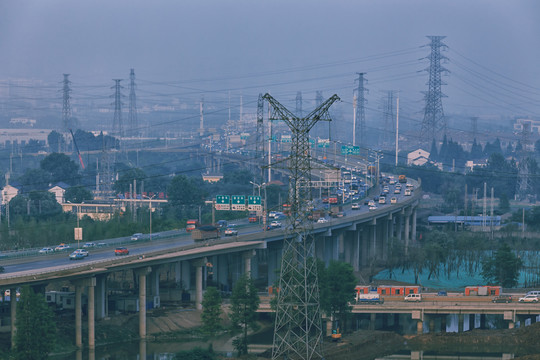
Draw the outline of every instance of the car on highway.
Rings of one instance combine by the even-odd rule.
[[[379,199],[379,204],[386,204],[386,197],[381,196]]]
[[[224,235],[227,236],[234,236],[238,235],[238,230],[233,226],[229,226],[226,230],[225,228]]]
[[[352,203],[351,206],[351,210],[359,210],[360,208],[360,204],[358,203]]]
[[[70,249],[71,247],[69,245],[63,244],[59,244],[59,245],[55,247],[55,251],[66,251]]]
[[[372,211],[377,209],[377,206],[374,204],[370,205],[369,204],[368,210]]]
[[[539,299],[538,295],[527,295],[518,299],[518,302],[538,303]]]
[[[96,244],[92,242],[88,242],[84,244],[83,247],[84,248],[91,248],[96,246]]]
[[[318,219],[317,222],[318,223],[328,223],[328,219],[327,219],[323,217],[322,217]]]
[[[129,250],[127,248],[123,247],[116,247],[114,251],[115,256],[127,255],[129,254]]]
[[[131,241],[137,241],[141,239],[142,239],[143,235],[142,233],[134,233],[131,237]]]
[[[272,221],[270,224],[271,227],[274,228],[281,228],[282,225],[281,222],[277,221]]]
[[[46,254],[54,252],[54,249],[49,247],[45,247],[41,249],[37,252],[41,254]]]
[[[493,298],[492,301],[494,303],[511,303],[512,301],[512,295],[506,294],[500,294],[500,295]]]
[[[391,204],[396,204],[397,202],[397,198],[396,197],[392,197],[390,201]]]
[[[84,249],[77,249],[69,255],[70,260],[78,260],[88,256],[88,251]]]

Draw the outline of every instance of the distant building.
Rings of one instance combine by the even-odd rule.
[[[59,182],[49,189],[48,191],[54,194],[57,202],[62,205],[65,201],[65,194],[66,190],[70,187],[67,183]]]
[[[19,194],[19,188],[13,186],[8,184],[2,189],[2,195],[1,193],[2,199],[2,205],[4,205],[10,202],[13,198]]]
[[[430,153],[422,149],[418,149],[414,151],[407,154],[407,165],[411,165],[422,166],[429,162],[429,159]]]
[[[466,160],[465,167],[466,167],[468,171],[474,171],[472,170],[476,167],[486,167],[487,165],[487,160],[481,160],[477,161],[469,160],[467,162]]]
[[[516,119],[516,120],[514,124],[514,130],[519,132],[523,131],[524,124],[528,124],[530,128],[531,133],[536,134],[540,134],[540,120],[526,119]]]

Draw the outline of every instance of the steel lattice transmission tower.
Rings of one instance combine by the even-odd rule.
[[[424,118],[422,123],[421,134],[422,139],[428,144],[439,139],[446,135],[447,127],[446,120],[444,114],[442,102],[442,97],[445,97],[441,90],[441,86],[446,84],[441,80],[442,73],[448,73],[448,70],[441,65],[442,61],[448,60],[448,58],[441,54],[441,50],[446,50],[447,46],[441,41],[447,36],[427,36],[431,41],[430,45],[431,51],[430,56],[425,58],[430,59],[430,65],[425,71],[429,73],[428,87],[428,91],[424,92],[425,101]]]
[[[531,123],[523,123],[522,126],[523,126],[521,140],[522,149],[519,155],[518,177],[516,187],[516,196],[518,200],[525,200],[527,196],[533,193],[532,188],[531,178],[529,172],[529,158],[528,154],[529,138],[531,131]]]
[[[354,113],[355,122],[353,130],[353,145],[357,145],[361,147],[367,147],[365,143],[366,135],[366,130],[365,107],[367,100],[364,93],[369,91],[364,86],[367,81],[364,77],[365,73],[358,73],[358,78],[357,80],[358,84],[357,88],[353,92],[353,96],[356,100],[355,106]]]
[[[300,91],[298,91],[296,97],[296,114],[298,117],[302,117],[302,102],[303,104],[302,96],[302,92]]]
[[[121,89],[123,88],[120,83],[123,80],[119,79],[113,79],[115,85],[110,88],[115,90],[114,96],[113,94],[114,100],[113,104],[114,106],[113,131],[113,135],[119,136],[124,136],[123,130],[122,117],[122,104],[121,97],[122,99]]]
[[[67,134],[72,127],[72,111],[70,103],[71,95],[71,90],[70,86],[71,82],[69,80],[69,74],[63,74],[63,86],[62,93],[63,91],[62,114],[62,128],[63,132]]]
[[[263,156],[264,150],[264,129],[263,125],[264,111],[264,101],[262,93],[259,93],[257,105],[257,112],[256,143],[256,152],[255,156],[258,160],[259,158],[263,159],[265,157]]]
[[[313,234],[308,230],[308,203],[311,198],[311,164],[309,132],[318,121],[331,121],[328,109],[339,97],[335,94],[305,117],[297,117],[267,93],[262,97],[269,102],[271,109],[269,121],[282,120],[288,125],[292,133],[292,143],[288,166],[291,173],[289,188],[290,222],[284,242],[277,299],[272,359],[284,357],[291,359],[323,359],[322,347],[323,334],[316,263],[314,256]]]
[[[139,134],[138,124],[137,111],[136,100],[135,87],[136,89],[135,80],[135,74],[134,69],[130,69],[130,74],[129,99],[129,119],[128,117],[129,125],[129,134],[127,135],[136,136]]]
[[[394,141],[395,137],[396,126],[395,122],[394,101],[394,97],[395,91],[391,90],[386,92],[386,96],[383,100],[383,106],[384,128],[383,127],[384,135],[384,142],[389,144]]]

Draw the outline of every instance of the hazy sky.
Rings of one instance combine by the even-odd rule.
[[[54,85],[62,80],[62,73],[69,73],[74,88],[73,97],[83,93],[90,97],[92,86],[102,90],[105,99],[111,94],[112,78],[128,79],[130,67],[135,69],[140,101],[154,101],[159,96],[195,100],[203,93],[209,98],[213,95],[242,94],[251,102],[259,92],[269,91],[277,98],[292,102],[297,91],[302,91],[305,99],[314,99],[316,90],[322,90],[326,98],[335,92],[347,102],[351,102],[356,72],[366,72],[369,106],[376,109],[383,90],[401,90],[403,106],[413,113],[423,106],[421,91],[426,90],[427,73],[422,71],[429,63],[421,58],[429,55],[427,35],[445,35],[446,39],[449,75],[444,77],[445,111],[461,113],[538,115],[540,108],[540,0],[327,0],[191,0],[146,1],[130,0],[0,0],[0,79],[35,78]]]

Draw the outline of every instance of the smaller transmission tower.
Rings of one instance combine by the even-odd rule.
[[[71,95],[71,90],[70,85],[71,83],[69,79],[69,74],[63,74],[64,79],[63,80],[63,92],[62,115],[62,130],[66,135],[72,127],[72,111],[70,103]]]
[[[425,69],[429,74],[428,87],[428,91],[424,93],[425,101],[424,118],[422,123],[421,134],[422,140],[429,144],[445,136],[447,131],[447,126],[442,103],[442,97],[445,97],[441,90],[441,86],[447,84],[442,81],[441,77],[443,73],[448,73],[448,70],[442,66],[441,62],[449,59],[440,53],[442,50],[446,50],[447,46],[442,41],[446,36],[427,36],[431,41],[430,45],[431,51],[429,58],[430,62],[429,68]]]
[[[357,73],[358,77],[357,81],[358,83],[357,87],[355,91],[353,91],[353,97],[356,96],[355,121],[353,132],[355,134],[353,140],[353,145],[357,145],[361,147],[366,148],[366,129],[365,108],[366,103],[367,105],[367,100],[365,97],[365,93],[369,91],[365,88],[365,84],[367,81],[363,76],[367,73]]]
[[[302,92],[300,91],[298,91],[296,97],[296,114],[298,117],[302,117]]]
[[[531,124],[523,122],[523,126],[521,138],[521,142],[522,148],[519,157],[518,173],[516,195],[517,200],[525,200],[527,196],[533,194],[532,187],[531,179],[529,171],[529,153],[528,155],[529,140],[531,129]]]
[[[477,131],[478,117],[471,117],[471,124],[472,136],[473,140],[476,139],[477,135]]]
[[[138,123],[137,114],[136,98],[135,89],[136,87],[135,82],[135,74],[134,69],[131,69],[130,74],[129,98],[129,128],[130,130],[128,135],[135,136],[139,135]]]
[[[389,144],[393,142],[395,138],[396,126],[395,120],[394,103],[394,97],[395,91],[390,90],[386,92],[386,96],[383,100],[383,120],[384,126],[383,130],[384,136],[384,143]]]
[[[123,130],[124,132],[122,121],[122,105],[121,97],[122,99],[121,89],[123,88],[120,83],[123,80],[119,79],[113,79],[115,85],[110,89],[114,89],[115,92],[113,96],[114,98],[114,110],[113,127],[112,131],[114,135],[120,137],[124,135]]]

